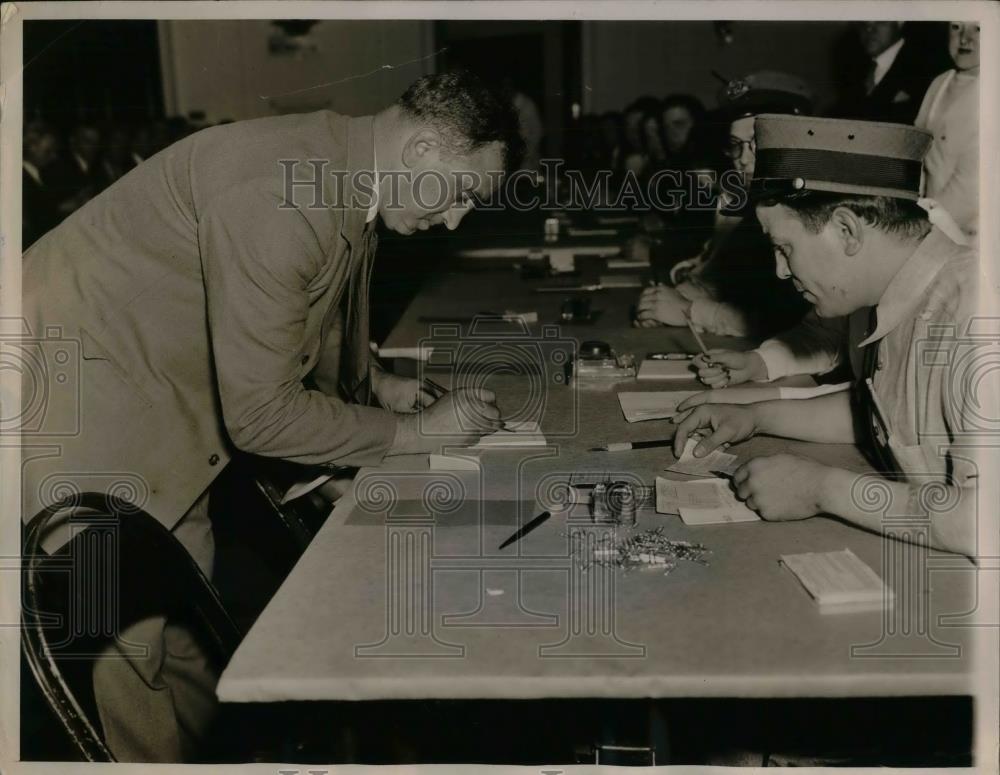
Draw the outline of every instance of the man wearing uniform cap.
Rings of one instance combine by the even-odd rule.
[[[820,317],[849,316],[848,348],[857,379],[853,389],[808,400],[769,401],[751,405],[682,404],[674,446],[679,455],[690,433],[703,428],[708,434],[697,446],[696,457],[760,433],[822,443],[856,443],[866,452],[892,501],[877,513],[863,508],[852,495],[861,475],[788,454],[754,458],[737,470],[733,479],[738,495],[767,520],[800,519],[826,512],[871,530],[882,531],[881,513],[928,519],[931,546],[971,555],[975,553],[975,466],[958,444],[979,397],[954,390],[950,363],[956,363],[975,312],[978,259],[946,212],[919,197],[921,164],[932,137],[913,127],[857,121],[770,115],[758,117],[756,126],[757,164],[752,190],[759,219],[774,248],[779,276],[789,277]]]

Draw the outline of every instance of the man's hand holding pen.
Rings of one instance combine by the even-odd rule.
[[[401,454],[436,451],[446,446],[464,446],[474,444],[483,436],[503,429],[505,425],[497,406],[495,393],[490,389],[461,387],[449,390],[429,379],[410,380],[409,407],[398,419],[397,434],[389,454]]]

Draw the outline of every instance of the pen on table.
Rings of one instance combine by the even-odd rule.
[[[502,549],[519,540],[524,536],[535,529],[549,519],[552,514],[548,511],[544,511],[525,524],[503,542],[497,548]]]
[[[692,354],[688,353],[662,352],[655,352],[647,355],[646,357],[651,360],[690,360],[696,357]]]
[[[672,439],[655,440],[632,442],[617,442],[609,443],[605,445],[591,448],[589,451],[601,451],[608,452],[627,451],[635,449],[666,447],[672,446]]]

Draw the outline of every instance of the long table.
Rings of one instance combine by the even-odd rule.
[[[668,448],[597,454],[588,448],[607,441],[670,437],[673,427],[668,421],[625,423],[615,394],[620,389],[667,389],[663,383],[625,383],[593,389],[559,381],[561,350],[583,339],[605,339],[621,353],[697,348],[686,329],[631,329],[629,311],[637,289],[594,291],[593,304],[604,311],[593,324],[557,325],[562,294],[539,294],[508,265],[430,277],[384,345],[398,349],[432,343],[440,354],[469,344],[488,364],[449,375],[441,364],[423,364],[437,380],[481,384],[496,390],[504,415],[540,420],[548,446],[483,452],[479,470],[429,470],[427,456],[390,457],[382,468],[363,469],[236,652],[217,687],[222,701],[342,700],[597,697],[817,697],[971,694],[972,661],[969,628],[947,626],[973,608],[973,565],[964,558],[934,552],[860,530],[833,518],[694,527],[649,508],[641,509],[636,530],[659,527],[671,538],[701,543],[710,549],[707,566],[683,561],[667,576],[661,571],[590,567],[576,548],[628,532],[591,522],[585,507],[565,504],[566,482],[584,472],[651,484],[673,458]],[[896,605],[880,613],[823,615],[778,559],[784,554],[846,548],[871,565],[897,593]],[[761,437],[731,448],[743,460],[762,454],[792,452],[863,473],[869,468],[853,446],[809,444]],[[537,324],[477,334],[465,323],[429,323],[428,318],[472,316],[485,308],[538,312]],[[498,368],[488,355],[535,343],[540,368]],[[504,551],[499,543],[545,507],[554,517]],[[707,336],[709,346],[743,346],[748,343]],[[669,389],[697,389],[693,383],[670,383]]]

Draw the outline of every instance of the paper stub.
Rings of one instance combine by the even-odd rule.
[[[687,439],[682,455],[677,461],[670,465],[665,469],[673,472],[694,475],[703,475],[710,474],[714,471],[720,471],[724,473],[731,473],[738,468],[737,456],[725,452],[720,449],[715,450],[701,458],[694,457],[694,450],[701,439],[695,435]]]
[[[662,360],[644,359],[641,364],[637,376],[637,380],[692,380],[696,378],[696,372],[693,370],[691,360]]]
[[[547,442],[539,427],[538,422],[519,422],[508,424],[506,429],[497,431],[481,438],[478,443],[470,447],[470,449],[483,448],[497,448],[535,446],[545,446]]]
[[[760,517],[743,503],[737,499],[726,480],[716,478],[684,482],[679,482],[657,477],[656,482],[656,509],[658,513],[671,514],[679,514],[684,522],[689,525],[702,525],[760,521]]]
[[[641,421],[672,418],[676,413],[678,405],[691,396],[695,395],[700,391],[661,391],[639,392],[622,391],[618,393],[619,402],[625,419],[630,423]]]
[[[844,613],[881,610],[894,604],[895,594],[872,569],[850,550],[846,549],[840,551],[781,555],[780,563],[791,571],[818,605],[821,613]]]

